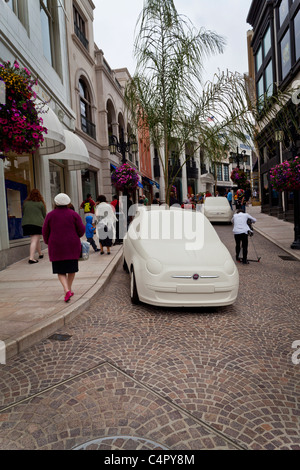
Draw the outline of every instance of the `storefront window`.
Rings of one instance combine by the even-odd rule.
[[[82,170],[82,184],[83,198],[85,199],[87,194],[91,194],[93,200],[96,200],[99,194],[98,195],[97,182],[97,173],[93,171],[87,170]]]
[[[51,200],[53,201],[55,196],[60,193],[65,191],[64,190],[64,170],[63,165],[59,165],[58,163],[54,163],[53,161],[49,161],[50,181],[51,196]]]
[[[21,225],[22,219],[22,206],[29,193],[34,187],[33,167],[32,156],[27,156],[9,157],[4,160],[4,171],[6,195],[7,211],[9,236],[9,240],[14,240],[23,238],[23,234]]]

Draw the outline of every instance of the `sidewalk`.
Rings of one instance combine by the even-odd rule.
[[[285,251],[290,255],[300,260],[300,250],[291,249],[291,245],[295,239],[294,224],[292,223],[277,219],[278,218],[261,213],[261,206],[251,206],[247,207],[247,212],[258,220],[253,226],[254,230],[264,236],[269,240]]]
[[[104,288],[122,258],[123,249],[122,245],[112,246],[110,257],[106,253],[102,256],[92,250],[88,261],[79,262],[79,271],[76,275],[73,287],[75,294],[68,304],[64,302],[63,290],[56,275],[52,275],[52,266],[48,258],[48,251],[44,250],[44,258],[34,265],[29,265],[27,258],[12,265],[0,272],[0,340],[6,343],[6,359],[11,358],[37,342],[48,337],[87,308],[95,295]],[[290,246],[294,240],[294,224],[261,213],[261,206],[249,206],[246,211],[258,219],[253,228],[259,233],[291,255],[300,260],[300,250],[291,250]]]
[[[105,285],[115,270],[122,256],[123,248],[121,244],[111,247],[111,256],[105,253],[102,257],[99,252],[95,253],[93,249],[90,253],[89,260],[79,262],[79,271],[76,275],[73,285],[74,295],[68,303],[64,302],[63,290],[57,276],[52,274],[52,265],[48,257],[48,250],[43,250],[44,258],[34,265],[28,265],[28,257],[12,265],[0,272],[0,340],[5,342],[6,348],[6,360],[16,355],[39,341],[48,337],[87,308],[93,298]]]

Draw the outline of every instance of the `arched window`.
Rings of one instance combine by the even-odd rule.
[[[92,121],[92,110],[90,94],[87,85],[82,77],[79,81],[80,108],[81,122],[81,127],[83,131],[90,136],[95,139],[96,137],[95,126]]]

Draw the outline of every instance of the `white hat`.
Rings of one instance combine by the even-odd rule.
[[[67,206],[71,201],[70,197],[67,194],[61,193],[57,195],[56,195],[54,199],[55,204],[58,206]]]

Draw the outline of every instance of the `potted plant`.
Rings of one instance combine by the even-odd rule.
[[[250,183],[247,179],[247,176],[245,172],[239,168],[234,168],[231,173],[230,179],[237,185],[239,189],[247,189],[249,186],[250,188]]]
[[[33,86],[37,84],[37,80],[31,78],[31,72],[25,67],[22,69],[16,60],[12,66],[10,62],[0,63],[0,84],[1,88],[0,111],[0,154],[2,158],[6,157],[8,152],[12,152],[17,154],[30,153],[37,149],[44,140],[44,135],[48,130],[43,126],[43,121],[35,104],[36,94],[33,90]]]
[[[111,176],[112,183],[118,190],[123,192],[126,191],[130,192],[136,190],[138,186],[139,180],[139,176],[135,169],[127,163],[123,163],[122,165],[114,170]]]
[[[273,188],[277,191],[295,191],[300,190],[300,159],[297,155],[293,160],[289,161],[285,161],[282,163],[277,165],[270,170],[270,181]]]

